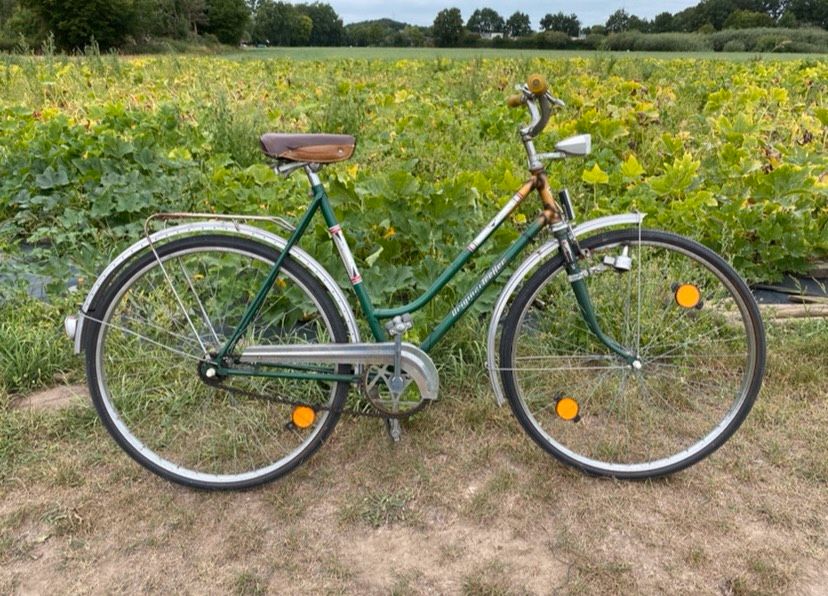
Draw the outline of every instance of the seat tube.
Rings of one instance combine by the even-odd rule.
[[[349,279],[374,336],[377,341],[386,341],[386,335],[375,314],[372,302],[364,287],[362,278],[343,232],[342,227],[337,220],[324,189],[315,173],[309,172],[309,177],[313,186],[314,197],[319,200],[321,210],[333,242],[337,249]]]

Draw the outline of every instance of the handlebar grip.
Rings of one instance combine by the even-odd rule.
[[[507,105],[511,108],[515,108],[520,106],[524,103],[524,99],[523,95],[519,94],[515,94],[508,97],[506,101]]]
[[[527,86],[530,92],[537,96],[544,95],[548,89],[548,85],[546,80],[541,74],[531,74],[527,80]]]

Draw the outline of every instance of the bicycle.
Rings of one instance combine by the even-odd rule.
[[[65,325],[78,353],[83,350],[93,403],[108,432],[135,461],[165,478],[190,487],[227,489],[252,487],[289,473],[322,445],[344,411],[394,420],[410,416],[439,395],[439,376],[428,352],[527,246],[546,229],[551,237],[515,268],[494,307],[487,335],[487,367],[498,404],[507,403],[531,439],[559,460],[590,474],[632,479],[664,476],[692,465],[719,448],[744,421],[760,389],[765,363],[765,337],[759,310],[746,284],[718,254],[687,238],[642,227],[643,214],[629,213],[603,217],[578,225],[569,192],[551,193],[544,162],[589,154],[592,138],[582,134],[557,142],[554,152],[537,153],[533,142],[562,101],[552,96],[542,76],[532,75],[507,102],[510,107],[527,107],[532,121],[518,130],[528,158],[530,177],[422,295],[403,307],[375,308],[317,173],[325,165],[350,158],[356,145],[353,136],[264,134],[260,143],[279,174],[305,171],[314,197],[295,226],[279,217],[160,213],[148,219],[145,236],[114,260],[98,278],[78,314],[68,317]],[[543,210],[418,346],[402,340],[415,313],[435,297],[532,191],[538,192]],[[348,299],[328,271],[297,245],[317,211],[321,212],[374,341],[364,342]],[[350,386],[358,385],[371,410],[347,408]],[[286,238],[240,220],[273,222],[288,232]],[[181,218],[201,219],[150,232],[150,223]]]

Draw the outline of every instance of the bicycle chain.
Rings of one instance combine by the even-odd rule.
[[[224,385],[221,379],[201,379],[209,386],[231,393],[268,401],[287,405],[308,407],[316,411],[328,411],[332,413],[347,414],[354,416],[360,416],[372,418],[392,419],[401,419],[406,417],[414,412],[408,412],[398,414],[382,413],[374,411],[368,411],[364,412],[354,409],[343,408],[335,409],[329,406],[322,406],[310,404],[306,402],[275,396],[269,396],[242,389]]]

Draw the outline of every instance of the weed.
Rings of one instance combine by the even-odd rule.
[[[470,596],[505,596],[524,592],[519,587],[514,585],[514,581],[499,562],[496,561],[484,567],[479,567],[465,577],[462,584],[462,594]]]
[[[58,504],[54,504],[45,511],[41,517],[41,520],[51,527],[51,531],[54,536],[71,536],[89,531],[91,527],[89,520],[84,518],[78,513],[77,509]]]
[[[254,572],[250,571],[243,571],[237,575],[233,583],[233,589],[234,593],[240,596],[259,596],[267,593],[267,589],[266,582],[258,575]]]
[[[387,525],[391,525],[402,522],[410,521],[414,513],[411,509],[410,505],[414,498],[413,491],[402,491],[398,492],[375,492],[366,496],[356,505],[347,507],[343,512],[343,521],[359,520],[375,528]]]

